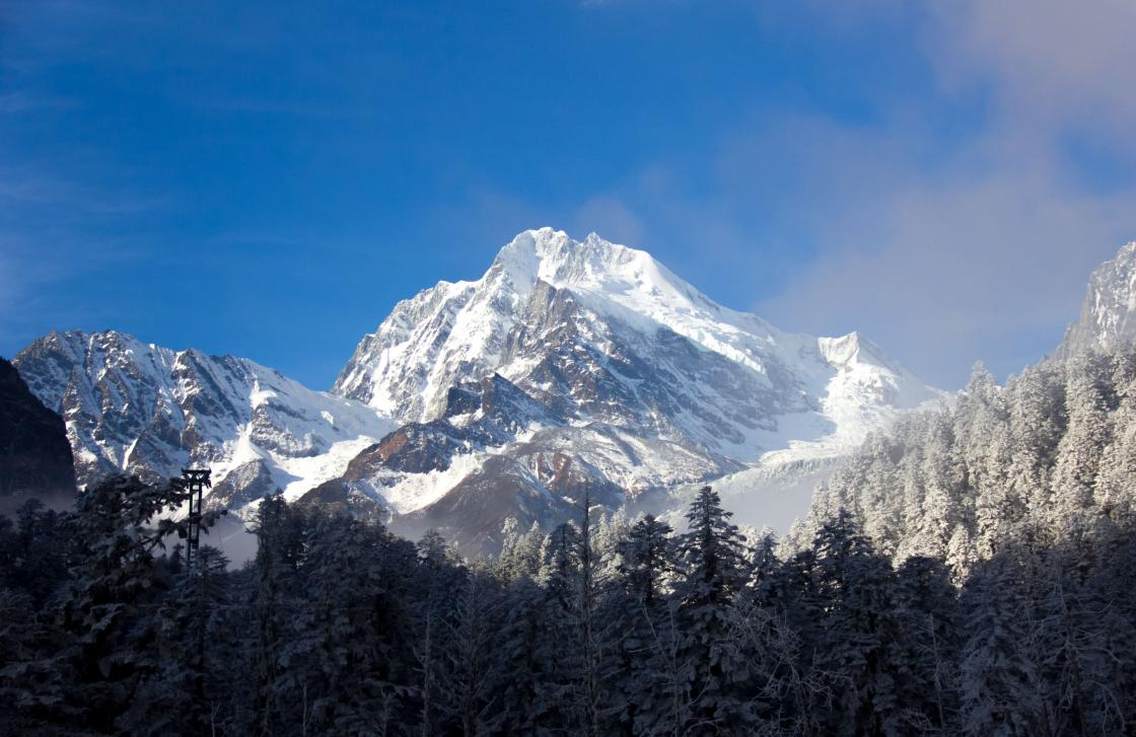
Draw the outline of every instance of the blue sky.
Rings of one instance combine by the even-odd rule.
[[[520,229],[550,224],[579,237],[591,231],[647,250],[715,299],[737,309],[753,309],[785,329],[835,335],[857,328],[931,382],[958,387],[979,358],[1003,376],[1044,355],[1075,316],[1089,269],[1136,236],[1136,60],[1130,40],[1136,6],[1112,0],[1070,5],[1054,0],[823,3],[651,1],[470,3],[217,3],[0,2],[0,354],[10,355],[51,328],[120,329],[159,344],[247,356],[321,389],[329,385],[362,334],[372,330],[396,302],[437,281],[479,277],[498,248]]]

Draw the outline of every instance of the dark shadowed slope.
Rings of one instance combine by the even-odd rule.
[[[62,417],[47,408],[32,394],[11,363],[0,357],[0,512],[21,503],[24,498],[35,496],[48,503],[67,500],[75,494],[75,479],[71,451]]]

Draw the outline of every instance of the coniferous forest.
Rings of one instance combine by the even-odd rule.
[[[651,516],[632,521],[594,514],[583,502],[578,519],[549,531],[508,528],[503,551],[491,562],[461,562],[438,534],[428,534],[416,544],[393,536],[379,523],[267,497],[253,525],[260,545],[254,562],[233,570],[218,551],[204,546],[194,570],[185,570],[174,521],[154,522],[162,511],[184,507],[185,491],[118,477],[80,495],[74,512],[55,513],[30,502],[0,526],[0,733],[18,735],[556,735],[1043,736],[1132,734],[1136,724],[1136,536],[1132,535],[1129,476],[1135,362],[1125,354],[1032,369],[1001,389],[980,372],[956,404],[918,417],[873,441],[820,496],[808,536],[799,528],[795,542],[744,538],[710,487],[690,504],[682,533]]]

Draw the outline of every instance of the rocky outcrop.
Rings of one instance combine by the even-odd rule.
[[[1123,245],[1114,258],[1102,264],[1091,275],[1079,319],[1069,327],[1062,343],[1056,353],[1059,358],[1066,358],[1091,349],[1106,351],[1133,345],[1136,341],[1136,241]]]

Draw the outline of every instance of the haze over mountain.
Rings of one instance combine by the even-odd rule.
[[[53,333],[30,344],[14,361],[34,393],[64,416],[82,486],[118,470],[153,478],[176,475],[184,465],[209,465],[216,481],[209,504],[241,509],[278,487],[291,499],[345,502],[378,511],[411,532],[437,526],[462,544],[491,548],[505,519],[549,523],[572,512],[585,496],[612,509],[629,501],[663,503],[677,488],[740,473],[754,495],[773,478],[794,480],[821,471],[895,416],[938,395],[856,333],[830,339],[784,333],[758,317],[719,306],[642,251],[613,244],[593,234],[578,242],[562,232],[545,228],[522,232],[503,248],[480,280],[442,283],[398,304],[375,332],[363,338],[330,393],[315,392],[246,359],[162,348],[119,333]],[[760,503],[745,516],[754,523],[764,522]],[[803,511],[808,498],[795,498],[793,512]]]

